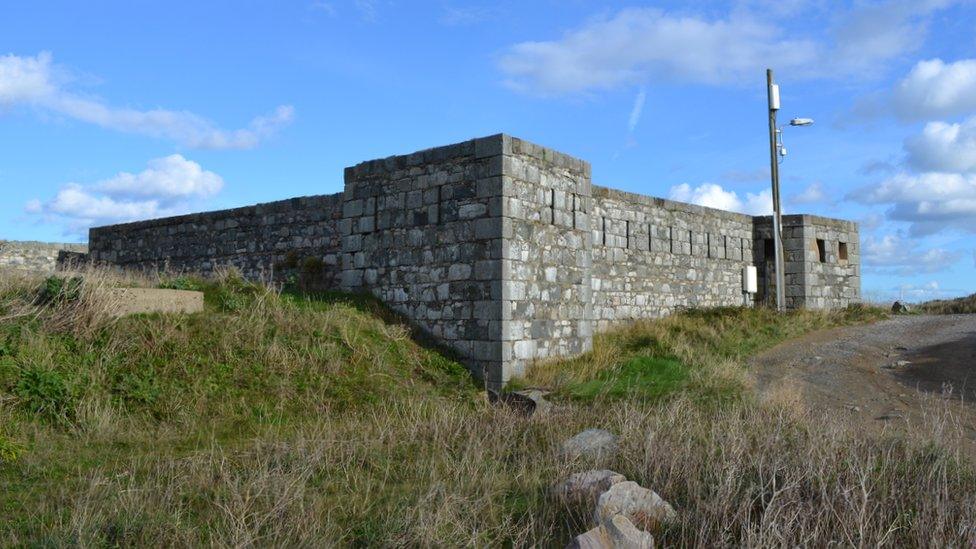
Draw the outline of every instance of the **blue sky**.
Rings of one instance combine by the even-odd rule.
[[[341,191],[343,166],[503,131],[589,160],[595,184],[754,213],[768,210],[768,151],[764,68],[773,67],[782,89],[781,123],[797,115],[816,119],[814,127],[785,129],[788,154],[781,168],[785,210],[850,218],[860,222],[866,296],[920,299],[976,292],[976,7],[970,2],[943,0],[888,0],[873,2],[781,1],[613,3],[582,1],[463,2],[457,1],[308,0],[267,2],[7,2],[0,23],[0,238],[83,242],[89,225]]]

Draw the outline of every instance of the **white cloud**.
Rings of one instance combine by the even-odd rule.
[[[966,172],[976,170],[976,117],[972,117],[962,123],[929,122],[921,134],[905,140],[905,149],[908,155],[908,163],[914,168],[920,171]]]
[[[633,8],[620,11],[613,17],[596,19],[554,41],[533,41],[516,44],[501,58],[500,66],[510,79],[506,82],[513,88],[544,94],[584,92],[644,81],[649,78],[719,84],[739,81],[770,63],[783,67],[809,63],[815,56],[815,46],[811,41],[785,38],[779,29],[746,16],[712,20],[697,17],[674,15],[652,8]]]
[[[821,182],[814,182],[807,187],[801,192],[790,197],[793,204],[813,204],[817,203],[830,202],[827,190]]]
[[[169,139],[193,148],[225,149],[251,149],[292,121],[295,112],[291,106],[280,106],[272,113],[254,118],[246,128],[231,130],[220,129],[212,122],[191,112],[160,109],[142,110],[111,106],[102,101],[77,94],[68,90],[61,75],[64,71],[53,65],[51,55],[45,52],[33,57],[22,57],[10,54],[0,57],[0,104],[10,106],[23,105],[118,131]]]
[[[197,163],[175,154],[167,157],[150,160],[146,169],[136,174],[122,172],[113,177],[87,186],[74,183],[64,185],[51,200],[45,202],[35,199],[26,204],[25,211],[38,216],[46,222],[62,224],[69,234],[79,234],[94,226],[181,214],[193,210],[194,202],[216,195],[224,185],[220,175],[205,170]]]
[[[635,98],[634,103],[628,118],[628,131],[633,133],[641,117],[646,98],[646,91],[642,86]]]
[[[862,256],[866,266],[877,272],[904,275],[939,272],[948,268],[961,259],[961,253],[947,250],[942,248],[933,248],[926,250],[921,250],[916,241],[890,234],[884,236],[879,239],[872,236],[865,237],[862,244]]]
[[[896,85],[893,95],[893,104],[896,115],[904,119],[911,120],[958,115],[976,111],[976,59],[965,59],[950,63],[946,63],[940,59],[932,59],[918,62],[905,78]]]
[[[545,95],[583,93],[637,83],[673,81],[720,85],[755,81],[769,65],[803,78],[862,78],[876,76],[886,68],[886,63],[918,48],[927,31],[927,23],[932,12],[947,6],[949,1],[891,0],[867,5],[860,4],[846,11],[826,10],[835,22],[832,26],[798,12],[798,2],[785,11],[802,34],[786,32],[779,22],[783,17],[772,18],[767,10],[751,6],[732,10],[724,17],[679,14],[652,8],[628,8],[606,17],[595,18],[555,40],[522,42],[512,45],[500,59],[500,67],[507,76],[506,84],[515,89]],[[815,9],[809,15],[819,16]],[[826,25],[829,29],[817,34]]]
[[[743,213],[751,215],[770,215],[772,211],[772,204],[771,193],[768,189],[757,193],[746,193],[745,199],[740,198],[736,192],[723,189],[720,185],[712,183],[704,183],[694,188],[685,183],[671,187],[668,198],[676,201],[685,202],[718,209]]]
[[[911,222],[911,232],[915,235],[931,234],[947,228],[953,228],[976,233],[976,175],[969,175],[933,172],[928,172],[916,175],[900,173],[877,185],[864,187],[849,194],[849,198],[865,204],[881,204],[889,206],[886,215],[890,220]]]

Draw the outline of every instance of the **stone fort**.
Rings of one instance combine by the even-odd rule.
[[[766,304],[774,293],[772,220],[624,192],[591,184],[590,163],[507,135],[497,135],[362,163],[344,170],[344,193],[310,196],[233,209],[91,228],[88,260],[130,268],[207,273],[231,265],[248,277],[280,280],[299,269],[313,272],[320,286],[355,292],[368,292],[458,354],[462,361],[491,387],[499,387],[535,361],[580,354],[591,349],[593,333],[625,320],[663,316],[683,308]],[[840,308],[860,299],[859,237],[856,223],[808,215],[783,216],[787,306],[793,308]],[[758,267],[758,294],[744,293],[743,267]]]

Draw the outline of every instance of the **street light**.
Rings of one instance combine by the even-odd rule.
[[[782,221],[781,215],[779,179],[779,157],[786,156],[786,150],[780,138],[782,131],[776,124],[776,114],[780,107],[780,95],[778,85],[774,83],[772,69],[767,69],[767,90],[769,114],[769,128],[771,171],[772,195],[774,215],[773,223],[775,261],[776,293],[777,310],[781,311],[785,310],[785,267],[781,228]],[[790,126],[800,127],[812,125],[814,120],[807,118],[795,118],[790,121]]]

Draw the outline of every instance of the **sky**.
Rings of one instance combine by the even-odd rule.
[[[374,0],[53,2],[6,0],[0,14],[0,239],[84,242],[90,226],[342,191],[343,168],[367,160],[504,132],[590,161],[595,184],[754,214],[770,212],[769,153],[765,68],[773,68],[781,90],[780,124],[794,117],[814,118],[814,125],[782,130],[787,153],[780,166],[784,213],[810,213],[860,222],[864,295],[868,298],[917,300],[976,293],[976,7],[972,0],[778,1],[607,3],[580,0],[467,2]]]

